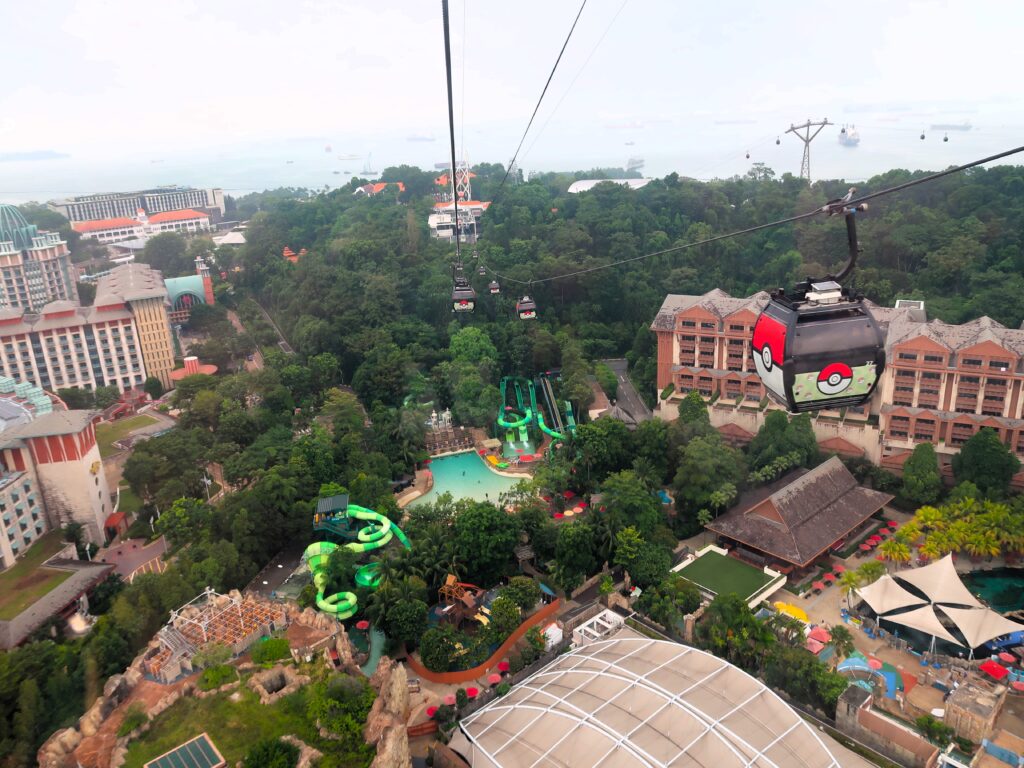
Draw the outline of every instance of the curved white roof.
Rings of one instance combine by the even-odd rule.
[[[712,654],[671,642],[629,635],[591,643],[562,656],[480,710],[463,719],[451,744],[476,768],[587,766],[591,768],[630,768],[634,766],[674,766],[817,768],[869,765],[814,730],[762,682]]]

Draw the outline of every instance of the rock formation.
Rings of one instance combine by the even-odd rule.
[[[408,738],[405,725],[401,725],[390,727],[385,730],[377,746],[377,754],[370,768],[409,768],[412,764]]]

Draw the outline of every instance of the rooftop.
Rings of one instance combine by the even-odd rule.
[[[100,306],[106,304],[157,298],[167,298],[167,291],[161,273],[146,264],[134,262],[116,267],[97,281],[95,305]]]
[[[141,222],[132,218],[122,217],[108,219],[76,222],[72,223],[72,229],[77,232],[82,233],[87,233],[112,229],[118,229],[138,227],[142,226]]]
[[[219,768],[226,765],[224,758],[219,752],[206,732],[201,734],[145,764],[143,768]]]
[[[723,660],[700,650],[670,642],[640,638],[628,631],[582,646],[554,661],[478,711],[462,719],[450,745],[476,768],[529,765],[543,768],[581,764],[592,768],[673,767],[785,766],[789,768],[858,768],[869,765],[812,728],[762,682]]]
[[[77,410],[55,411],[37,416],[31,421],[17,425],[3,433],[3,438],[5,442],[12,439],[22,439],[71,434],[76,434],[84,430],[92,421],[96,415],[95,411]]]
[[[26,249],[32,247],[32,239],[38,235],[38,228],[34,225],[30,225],[16,206],[7,204],[0,204],[0,242],[13,242],[17,249]]]
[[[708,529],[797,566],[805,565],[869,518],[891,500],[894,496],[860,487],[852,475],[837,457],[833,457],[812,470],[796,470],[775,483],[743,495],[733,509],[710,523]]]
[[[204,218],[209,219],[209,214],[189,209],[185,209],[152,214],[148,218],[148,223],[153,224]]]
[[[756,593],[774,580],[762,570],[712,550],[708,550],[676,572],[681,576],[706,591],[715,595],[735,593],[747,602]]]

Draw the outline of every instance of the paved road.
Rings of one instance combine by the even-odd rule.
[[[245,589],[246,593],[268,597],[285,583],[290,577],[301,561],[304,547],[292,545],[282,551],[261,570]]]
[[[264,360],[261,352],[257,346],[254,350],[251,360],[247,359],[244,364],[245,370],[250,371],[262,369],[264,366]],[[238,315],[232,310],[228,310],[227,315],[229,320],[240,334],[244,334],[246,330]]]
[[[652,419],[652,413],[640,398],[627,373],[627,360],[619,358],[600,361],[608,365],[615,373],[618,379],[618,392],[617,401],[620,406],[640,421]]]
[[[284,335],[269,313],[257,302],[253,298],[253,301],[269,324],[273,327],[279,337],[279,341],[278,345],[285,354],[293,354],[293,350],[288,343]]]

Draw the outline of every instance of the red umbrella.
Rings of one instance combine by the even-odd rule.
[[[450,706],[454,706],[456,703],[456,698],[455,694],[447,694],[443,700],[445,705]]]
[[[434,717],[439,707],[433,706],[429,706],[426,710],[426,715],[430,718]]]
[[[502,678],[500,674],[496,673],[493,673],[488,676],[487,681],[492,686],[497,684],[501,682]]]
[[[984,672],[997,680],[1001,680],[1009,674],[1009,669],[994,661],[990,660],[984,662],[979,666],[979,670]]]
[[[886,558],[885,557],[885,556],[880,554],[875,557],[876,561],[884,562]]]
[[[844,573],[846,569],[844,565],[840,564],[834,564],[833,571],[838,574]]]
[[[565,490],[562,495],[565,499],[569,499],[574,498],[575,494],[574,492],[570,490]]]
[[[893,532],[888,528],[882,528],[877,532],[883,536],[887,536],[891,534]]]
[[[356,628],[363,631],[368,630],[370,626],[370,622],[364,619],[357,622],[356,624]]]
[[[561,512],[557,512],[552,516],[556,519],[560,519],[564,518],[564,514]]]
[[[823,626],[816,626],[808,635],[808,639],[812,639],[822,643],[827,643],[831,641],[831,635]]]
[[[1024,692],[1024,681],[1014,681],[1011,685],[1015,691]]]
[[[467,687],[466,691],[468,698],[472,699],[476,697],[479,693],[479,689],[475,687]]]
[[[881,535],[875,534],[868,538],[869,543],[870,542],[880,542],[882,539]]]
[[[426,459],[421,462],[421,464],[425,466],[431,464],[431,459]]]
[[[835,580],[836,576],[832,573],[827,573],[823,576],[823,580],[827,582],[831,582]]]
[[[866,662],[871,669],[878,670],[882,669],[883,665],[882,661],[876,658],[871,658]]]
[[[824,590],[825,586],[824,582],[820,581],[816,581],[812,583],[812,588],[819,591]]]
[[[497,667],[500,672],[508,672],[510,669],[510,663],[505,660],[498,663]]]
[[[898,527],[898,523],[895,521],[889,520],[891,521],[887,521],[887,524],[890,529],[895,529]]]
[[[532,462],[534,457],[531,455],[525,454],[521,456],[520,455],[519,460],[523,463]]]
[[[1008,663],[1014,663],[1017,661],[1016,657],[1012,654],[1004,651],[998,654],[998,658],[1002,661]]]
[[[868,551],[872,548],[870,544],[866,543],[863,543],[859,545],[859,547],[862,551]]]

